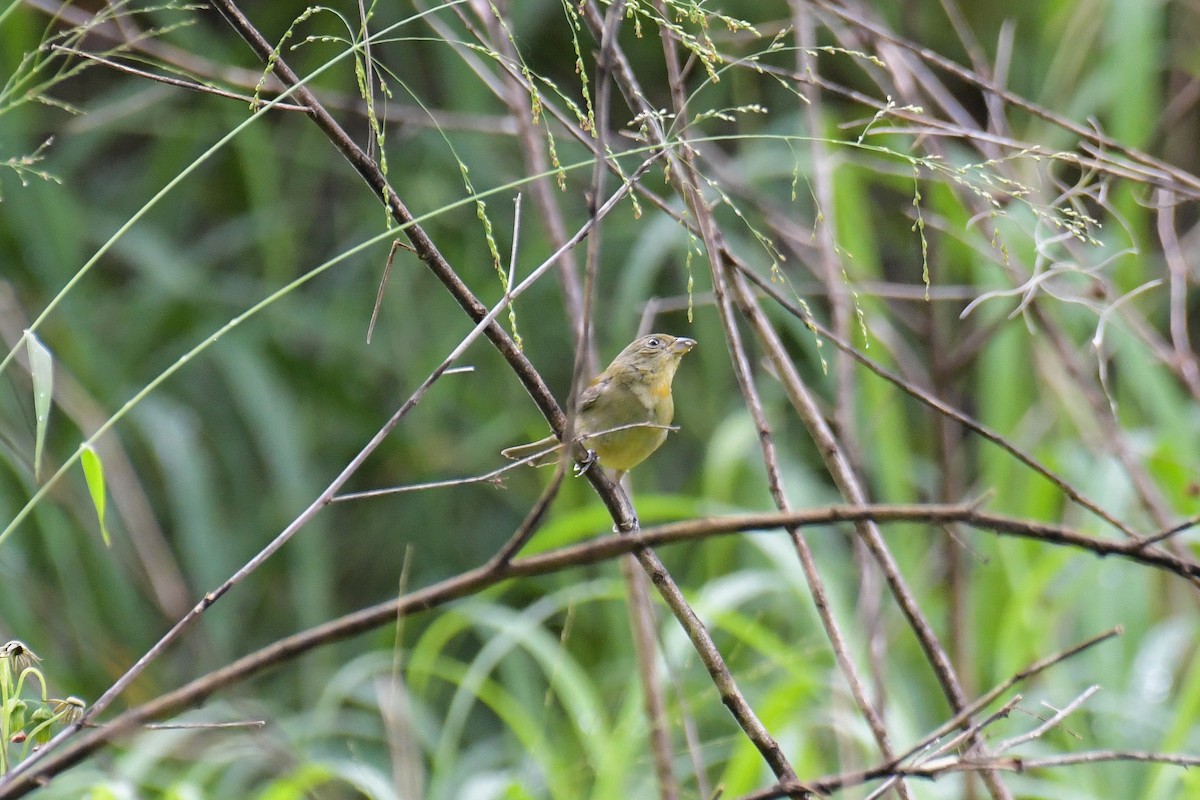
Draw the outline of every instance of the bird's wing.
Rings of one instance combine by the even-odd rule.
[[[593,380],[580,396],[578,408],[580,412],[585,411],[593,407],[611,384],[612,379],[606,375],[602,374]]]

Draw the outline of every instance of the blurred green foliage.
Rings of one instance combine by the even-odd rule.
[[[57,694],[96,698],[183,613],[268,543],[311,502],[472,326],[443,288],[410,252],[398,252],[372,343],[365,333],[391,239],[380,202],[302,113],[263,112],[165,194],[120,238],[111,238],[160,191],[250,115],[249,103],[164,85],[37,47],[55,41],[99,53],[114,45],[102,32],[80,37],[30,2],[0,13],[0,70],[17,80],[0,97],[0,333],[16,356],[0,377],[0,519],[7,525],[33,497],[34,407],[20,334],[57,299],[36,330],[58,366],[45,458],[51,474],[112,414],[194,349],[215,339],[135,406],[99,443],[110,494],[106,548],[80,467],[72,467],[0,544],[0,636],[28,642]],[[875,110],[834,93],[823,96],[824,156],[811,149],[801,88],[739,62],[713,83],[694,62],[688,76],[692,119],[708,178],[732,203],[715,209],[730,249],[828,322],[830,284],[856,291],[848,333],[867,354],[978,418],[1139,531],[1156,529],[1118,453],[1142,466],[1161,506],[1180,518],[1196,512],[1197,399],[1154,346],[1168,335],[1166,289],[1125,297],[1148,281],[1167,278],[1149,185],[1100,176],[1047,154],[1077,148],[1077,137],[1034,115],[1009,107],[1004,136],[1041,147],[1040,157],[1011,146],[992,164],[968,140],[924,139],[895,116],[870,122]],[[655,797],[621,573],[609,564],[506,586],[317,653],[229,692],[188,719],[269,719],[262,731],[154,731],[125,743],[113,765],[78,767],[43,791],[43,796],[290,797]],[[952,652],[972,697],[1030,663],[1120,623],[1126,634],[1023,687],[1026,709],[1065,704],[1093,683],[1104,691],[1024,755],[1091,749],[1198,751],[1194,599],[1183,582],[1132,564],[1022,540],[912,524],[885,528],[890,546]],[[511,535],[546,482],[549,471],[521,470],[503,480],[333,504],[220,603],[124,697],[136,704],[287,634],[481,564]],[[376,93],[390,181],[470,289],[488,305],[504,296],[463,172],[483,199],[500,255],[508,258],[520,191],[518,281],[553,251],[509,109],[477,73],[494,63],[449,4],[429,12],[459,38],[454,44],[419,18],[422,3],[373,6],[374,58],[391,97]],[[645,199],[624,202],[603,223],[593,331],[602,363],[635,335],[649,300],[670,302],[650,326],[699,340],[676,379],[678,433],[633,477],[641,524],[771,507],[756,432],[733,375],[700,243]],[[962,4],[963,19],[991,65],[1003,41],[1009,90],[1192,172],[1197,169],[1192,32],[1198,19],[1187,4],[1078,2]],[[803,778],[875,763],[875,745],[846,695],[793,553],[780,534],[751,534],[662,551],[748,696]],[[1113,534],[1000,449],[951,428],[946,441],[932,411],[867,371],[854,367],[849,437],[873,500],[902,503],[987,496],[991,510]],[[473,371],[444,376],[351,480],[352,491],[479,475],[499,467],[501,447],[544,435],[547,427],[502,358],[482,339],[462,359]],[[887,652],[878,677],[894,742],[902,749],[950,716],[932,673],[893,603],[865,616],[861,564],[847,530],[821,529],[808,536],[857,660]],[[688,642],[663,611],[660,658],[670,672],[672,739],[687,798],[719,784],[731,798],[770,780],[759,754],[737,733]],[[157,48],[120,61],[251,93],[263,67],[212,8],[162,6],[124,18]],[[1018,797],[1194,797],[1194,779],[1178,768],[1113,763],[1006,777]],[[790,499],[797,508],[840,501],[810,438],[749,346]],[[515,2],[504,17],[527,66],[584,107],[563,4]],[[515,302],[525,352],[561,399],[569,389],[574,343],[558,279],[546,278]],[[709,19],[707,32],[723,52],[789,71],[796,67],[789,4],[727,1],[718,10],[757,25],[759,38]],[[874,4],[882,25],[964,65],[973,56],[939,4]],[[840,409],[835,349],[770,303],[770,319],[831,416]],[[611,523],[586,482],[567,480],[532,550],[603,534]],[[540,120],[567,172],[556,200],[569,232],[587,220],[592,156],[556,122]],[[298,24],[283,55],[301,76],[346,53],[347,27],[328,9]],[[658,31],[626,21],[619,41],[655,108],[671,105]],[[361,145],[372,139],[345,57],[311,84]],[[815,55],[822,76],[884,102],[880,67],[844,49]],[[1012,314],[1022,297],[998,294],[959,318],[971,298],[1014,288],[1014,275],[1073,263],[1037,302],[1042,318]],[[305,7],[254,1],[244,11],[275,42]],[[1107,364],[1116,421],[1108,428],[1078,393]],[[970,84],[936,74],[973,122],[985,120],[987,99]],[[223,326],[280,288],[373,239],[231,329]],[[831,284],[811,256],[827,225],[843,270]],[[1096,217],[1091,242],[1053,240],[1072,210]],[[832,206],[820,207],[812,177],[820,158],[831,162]],[[913,785],[915,797],[963,797],[962,780]],[[682,205],[653,169],[641,183],[677,212]],[[1194,200],[1178,208],[1180,237],[1194,253]],[[921,301],[923,268],[951,300]],[[1024,713],[998,724],[998,738],[1033,727]],[[42,176],[1,165],[37,152]],[[635,132],[631,112],[620,105],[611,128]],[[969,580],[952,589],[947,564],[956,558]],[[994,190],[1005,202],[982,213],[974,201]],[[589,72],[597,43],[578,32]],[[837,31],[847,24],[797,1]],[[681,734],[685,717],[695,727],[695,753]],[[355,26],[355,3],[331,6]],[[821,28],[820,45],[848,45]],[[874,289],[906,286],[910,300]]]

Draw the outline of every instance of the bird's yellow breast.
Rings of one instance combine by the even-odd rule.
[[[597,433],[621,426],[637,423],[649,423],[641,427],[633,427],[589,437],[584,441],[585,447],[595,451],[602,465],[616,471],[627,471],[643,461],[661,445],[668,432],[660,426],[668,425],[673,417],[673,403],[669,381],[661,381],[636,371],[611,374],[609,383],[591,406],[580,413],[580,429],[584,434]]]

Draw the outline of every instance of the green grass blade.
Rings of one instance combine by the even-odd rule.
[[[86,447],[81,454],[81,462],[90,495],[97,514],[101,534],[106,546],[111,546],[111,539],[105,523],[106,487],[103,466],[100,457],[91,447]]]
[[[32,331],[25,330],[30,370],[33,383],[35,416],[36,425],[34,466],[35,480],[40,480],[42,458],[52,399],[53,385],[53,358],[48,348],[44,346]]]

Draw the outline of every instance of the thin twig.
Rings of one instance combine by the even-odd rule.
[[[222,98],[238,100],[250,106],[254,100],[252,96],[222,89],[197,82],[170,77],[137,68],[106,57],[67,46],[55,44],[50,47],[53,50],[77,56],[103,65],[113,70],[178,88],[194,92],[208,94]],[[305,106],[293,103],[281,102],[273,105],[271,109],[296,112],[303,112],[307,110]]]
[[[1169,317],[1169,328],[1171,343],[1174,349],[1174,357],[1169,363],[1188,387],[1194,397],[1200,396],[1200,369],[1191,345],[1188,327],[1187,296],[1191,266],[1184,255],[1175,227],[1175,208],[1178,200],[1168,191],[1160,190],[1155,193],[1157,212],[1157,232],[1170,278]]]
[[[463,60],[506,104],[516,127],[516,138],[526,165],[525,174],[538,176],[530,186],[540,221],[552,246],[557,246],[567,238],[567,228],[561,208],[555,200],[550,160],[540,142],[540,133],[545,127],[537,125],[530,111],[530,99],[522,82],[510,71],[503,73],[503,80],[496,80],[486,68],[476,52],[457,43],[448,26],[435,15],[426,15],[423,19],[444,41],[451,42]],[[562,291],[562,299],[567,318],[572,322],[575,346],[583,337],[583,289],[573,251],[565,251],[560,258],[557,274]],[[481,3],[472,5],[487,26],[491,37],[490,48],[495,52],[502,54],[508,63],[517,64],[516,50],[500,19],[494,14],[485,12]],[[594,348],[589,346],[588,371],[595,372]],[[473,31],[462,11],[455,5],[454,12]],[[497,7],[488,4],[487,12]],[[545,136],[553,135],[547,130]]]
[[[859,597],[856,607],[859,623],[865,631],[867,663],[874,686],[874,702],[868,694],[829,606],[821,577],[807,545],[796,531],[793,536],[816,608],[855,702],[867,722],[884,760],[892,759],[894,755],[882,712],[876,705],[883,703],[884,671],[881,654],[890,635],[882,623],[882,591],[877,571],[865,569],[859,571]],[[853,318],[853,310],[845,273],[840,263],[834,232],[838,228],[833,177],[834,161],[825,143],[825,114],[821,94],[814,91],[804,117],[808,133],[812,167],[811,184],[820,219],[813,233],[820,268],[815,271],[829,299],[832,327],[842,338],[849,339]],[[833,414],[833,427],[853,463],[861,467],[860,447],[852,437],[858,393],[851,357],[839,350],[834,363],[836,401]],[[817,37],[815,21],[806,4],[794,0],[790,3],[792,22],[797,40],[796,71],[803,74],[815,74],[817,65],[813,50]],[[907,786],[901,781],[896,787],[896,794],[903,800],[911,797]],[[855,556],[864,560],[866,554],[860,539],[855,539]],[[777,500],[776,505],[782,511],[789,510]]]
[[[537,530],[558,493],[566,473],[566,461],[559,458],[551,480],[538,498],[512,536],[497,552],[488,563],[485,569],[492,572],[500,572],[506,567]]]
[[[945,403],[934,395],[893,372],[862,353],[850,343],[817,321],[791,300],[777,287],[745,266],[739,265],[741,272],[763,292],[770,296],[774,301],[865,367],[939,413],[955,420],[988,441],[1000,447],[1053,484],[1069,498],[1130,538],[1138,539],[1138,534],[1096,503],[1085,496],[1065,480],[1003,436],[956,408]]]
[[[646,585],[649,575],[658,570],[666,577],[665,568],[647,550],[621,559],[622,573],[625,581],[632,638],[643,694],[643,702],[649,725],[651,750],[660,800],[678,800],[679,786],[673,767],[673,756],[662,683],[657,666],[657,642],[654,636],[653,611]],[[611,63],[625,9],[625,0],[614,0],[607,9],[602,27],[594,77],[595,91],[593,132],[597,156],[594,161],[589,205],[593,205],[603,193],[606,175],[610,168],[608,143],[612,95]],[[578,392],[579,380],[587,364],[590,350],[586,345],[592,340],[592,320],[597,278],[600,266],[601,235],[589,237],[585,261],[583,317],[579,325],[580,332],[572,384]],[[682,593],[659,581],[663,596],[678,594],[679,600],[671,606],[683,612]],[[621,482],[628,494],[632,485],[631,476],[625,475]],[[648,569],[639,570],[634,567],[639,561]]]
[[[1047,731],[1058,724],[1100,689],[1100,685],[1092,685],[1083,692],[1062,709],[1057,711],[1054,715],[1032,730],[1021,735],[1009,738],[997,744],[994,751],[997,755],[1027,742],[1041,737]]]
[[[795,772],[778,743],[766,728],[742,694],[718,650],[691,609],[680,607],[696,625],[687,631],[720,692],[724,703],[777,778],[782,781],[795,779]],[[678,153],[668,150],[671,165],[669,176],[696,221],[707,250],[722,322],[736,358],[737,353],[736,328],[729,320],[729,301],[722,297],[721,277],[723,269],[719,262],[719,250],[712,246],[716,240],[715,226],[699,187],[699,182],[693,166],[691,149],[684,141]],[[666,149],[667,141],[665,132],[649,107],[620,48],[614,43],[607,65],[613,72],[628,103],[637,111],[645,113],[658,143]],[[673,37],[664,25],[660,30],[676,119],[686,119],[686,110],[681,73]],[[590,2],[584,6],[586,19],[593,30],[602,27],[596,3]],[[656,0],[655,7],[665,20],[669,17],[663,1]]]

